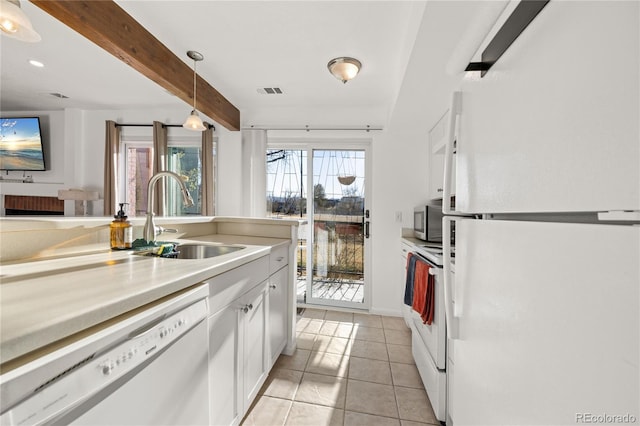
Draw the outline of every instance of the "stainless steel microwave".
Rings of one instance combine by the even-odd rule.
[[[443,215],[441,206],[431,205],[425,205],[414,208],[414,236],[419,239],[433,243],[442,243],[443,232],[442,231],[442,219]]]

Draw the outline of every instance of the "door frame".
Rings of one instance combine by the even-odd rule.
[[[313,191],[309,189],[313,187],[313,150],[361,150],[365,152],[365,204],[364,209],[371,212],[372,200],[372,138],[350,138],[346,137],[324,138],[315,138],[303,137],[301,138],[268,138],[267,149],[301,150],[307,152],[307,176],[305,182],[307,189],[307,214],[313,214]],[[312,250],[307,250],[307,302],[303,305],[314,306],[322,306],[369,311],[371,306],[372,284],[371,276],[372,242],[374,232],[370,232],[370,238],[364,238],[364,301],[360,304],[349,302],[312,298],[309,289],[313,274],[308,272],[313,269]],[[313,231],[310,227],[307,237],[307,247],[313,247],[314,239]],[[369,222],[372,222],[374,216],[372,212]],[[373,222],[370,229],[375,230],[375,226]]]

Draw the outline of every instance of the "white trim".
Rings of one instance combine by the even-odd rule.
[[[300,138],[268,137],[267,142],[267,148],[270,149],[273,147],[280,148],[280,147],[292,150],[305,150],[310,146],[314,149],[334,149],[338,150],[359,149],[372,146],[373,137],[344,138],[340,137],[324,138],[313,137],[302,140]]]

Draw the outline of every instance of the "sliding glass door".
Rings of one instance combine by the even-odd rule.
[[[369,215],[366,179],[368,166],[366,146],[322,149],[310,145],[297,149],[272,149],[267,152],[267,208],[270,216],[304,218],[308,223],[300,228],[298,252],[298,302],[315,305],[325,305],[365,309],[369,307],[368,264],[368,254],[370,245],[369,224]]]

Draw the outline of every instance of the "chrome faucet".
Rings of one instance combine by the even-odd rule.
[[[155,241],[156,233],[156,228],[153,217],[154,215],[153,211],[154,195],[154,185],[156,181],[165,176],[174,178],[179,183],[183,198],[184,204],[187,207],[193,206],[194,202],[182,178],[175,173],[168,171],[160,171],[152,176],[149,180],[147,191],[148,198],[147,199],[147,209],[146,220],[143,231],[143,238],[149,243]]]

